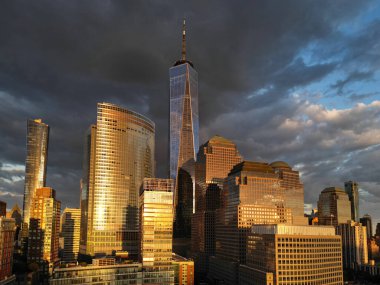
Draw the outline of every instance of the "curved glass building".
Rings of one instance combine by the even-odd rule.
[[[155,125],[151,120],[133,111],[108,103],[99,103],[98,108],[96,128],[92,127],[89,135],[96,139],[87,139],[85,169],[82,184],[81,208],[84,210],[82,220],[81,253],[92,256],[99,255],[108,255],[115,251],[122,251],[127,255],[137,257],[138,245],[139,217],[138,213],[139,201],[139,193],[144,177],[154,177],[154,149]],[[82,235],[86,231],[85,237]]]

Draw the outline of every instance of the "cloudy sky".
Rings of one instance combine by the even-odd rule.
[[[201,133],[200,141],[204,142],[215,133],[234,140],[245,159],[263,161],[285,160],[301,172],[305,188],[306,210],[314,206],[322,189],[329,186],[343,186],[344,181],[355,180],[360,183],[361,214],[370,213],[376,222],[380,221],[380,1],[314,1],[310,0],[270,1],[137,1],[10,1],[0,2],[0,198],[11,206],[16,202],[22,205],[24,173],[26,124],[27,118],[41,118],[51,126],[47,184],[55,188],[64,206],[79,206],[79,192],[83,147],[83,135],[87,127],[96,120],[96,102],[112,102],[140,112],[154,120],[156,124],[156,157],[159,176],[166,176],[168,135],[168,68],[180,57],[181,23],[183,16],[187,19],[188,54],[199,74],[199,98]]]

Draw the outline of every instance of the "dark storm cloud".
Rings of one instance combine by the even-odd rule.
[[[167,167],[168,107],[168,68],[180,57],[181,20],[184,15],[187,19],[188,54],[199,74],[199,91],[202,143],[216,132],[229,135],[250,158],[269,160],[282,158],[294,164],[304,164],[305,177],[320,179],[335,166],[321,160],[321,152],[339,159],[347,153],[362,147],[361,143],[329,148],[327,139],[334,140],[329,134],[337,128],[348,129],[369,127],[369,117],[359,111],[361,124],[346,117],[347,122],[327,122],[309,131],[309,124],[300,119],[311,114],[305,114],[305,108],[317,108],[315,104],[291,96],[293,91],[313,102],[314,93],[322,90],[299,93],[310,84],[321,81],[336,70],[345,70],[347,77],[330,82],[326,88],[343,90],[345,86],[353,81],[360,82],[368,78],[359,75],[373,76],[379,63],[378,51],[380,24],[375,20],[356,33],[348,33],[342,28],[367,11],[374,1],[192,1],[120,1],[3,1],[0,5],[0,158],[3,163],[22,166],[25,159],[25,142],[26,122],[28,118],[41,118],[51,126],[48,171],[48,184],[56,188],[65,205],[77,206],[79,199],[79,180],[81,175],[83,135],[88,126],[96,121],[96,103],[105,101],[119,104],[147,115],[156,122],[156,156],[159,176],[165,176]],[[0,191],[23,194],[23,181],[12,182],[9,167],[1,170]],[[363,181],[369,181],[369,193],[375,194],[374,178],[362,177]],[[349,95],[356,100],[366,95],[358,89]],[[302,52],[310,49],[315,62],[310,63]],[[307,188],[315,189],[312,178],[305,181]],[[317,198],[315,194],[306,194],[308,204]],[[361,177],[358,170],[352,169],[352,176]],[[336,176],[347,178],[341,170]],[[310,121],[319,120],[316,115]],[[363,68],[355,69],[361,63]],[[369,154],[368,163],[372,161]]]

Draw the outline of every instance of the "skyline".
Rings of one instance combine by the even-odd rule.
[[[380,57],[379,53],[380,9],[373,1],[346,4],[339,12],[340,4],[326,3],[331,8],[321,12],[315,4],[299,2],[294,11],[279,3],[270,11],[271,5],[254,3],[253,15],[241,14],[224,2],[210,19],[195,7],[188,10],[188,56],[196,65],[200,75],[199,101],[200,115],[200,145],[217,133],[235,142],[245,159],[271,162],[283,159],[302,174],[301,178],[305,186],[305,204],[316,204],[320,192],[329,185],[344,188],[344,181],[356,180],[360,188],[360,215],[372,214],[374,223],[379,222],[380,178],[376,176],[380,169],[376,163],[380,157],[380,97],[378,92]],[[0,38],[9,40],[0,45],[0,98],[5,103],[0,106],[1,139],[0,154],[1,160],[0,199],[5,200],[11,209],[16,198],[21,208],[24,180],[26,119],[42,118],[51,128],[47,177],[47,186],[55,188],[64,207],[78,207],[84,136],[86,130],[96,119],[96,102],[111,102],[141,113],[156,122],[156,134],[158,177],[166,177],[167,149],[169,83],[167,79],[167,70],[180,56],[182,14],[156,15],[163,7],[159,5],[135,7],[140,14],[148,10],[149,18],[128,21],[128,9],[118,2],[104,4],[96,1],[84,19],[79,17],[86,7],[79,4],[64,4],[56,2],[43,5],[30,3],[26,8],[16,6],[24,16],[23,9],[32,8],[28,19],[15,18],[14,24],[6,20],[13,16],[12,9],[3,9],[0,13],[6,25],[0,28]],[[310,10],[309,19],[303,27],[295,25],[297,19],[303,20],[303,9]],[[275,23],[274,17],[284,8],[289,19],[278,19],[280,23]],[[236,50],[231,46],[222,44],[221,37],[237,44]],[[55,29],[44,31],[42,23],[52,23]],[[80,31],[73,30],[77,21],[85,23]],[[241,15],[239,25],[228,26]],[[338,50],[345,45],[350,46],[346,52]],[[109,46],[102,44],[100,38],[108,40]],[[16,25],[19,20],[26,21],[22,27]],[[53,8],[52,16],[44,13]],[[257,14],[258,7],[263,15]],[[267,21],[264,15],[272,17]],[[209,31],[203,29],[206,23]],[[56,30],[63,32],[57,36]]]

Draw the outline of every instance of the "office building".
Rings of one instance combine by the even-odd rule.
[[[344,224],[339,224],[336,228],[336,233],[341,236],[342,240],[343,267],[345,269],[354,269],[355,265],[368,264],[368,257],[367,236],[366,227],[361,224],[353,221],[349,221]]]
[[[188,239],[188,246],[190,246],[191,228],[191,219],[194,209],[194,164],[199,146],[199,129],[198,106],[198,76],[193,65],[186,57],[186,38],[185,23],[184,21],[182,33],[182,57],[169,69],[170,83],[170,119],[169,142],[170,177],[174,180],[175,185],[174,198],[175,215],[174,224],[174,237]]]
[[[131,258],[137,259],[138,252],[139,214],[139,193],[144,177],[154,177],[154,146],[155,126],[151,120],[133,111],[108,103],[98,103],[97,126],[92,127],[87,137],[84,166],[84,176],[82,180],[81,207],[82,211],[81,236],[80,253],[89,256],[98,256],[111,255],[114,251],[123,252]]]
[[[367,236],[369,240],[373,235],[372,228],[372,219],[370,215],[369,214],[365,214],[361,219],[360,217],[360,223],[367,228]]]
[[[60,201],[56,200],[56,194],[55,190],[49,187],[37,188],[31,203],[28,242],[28,249],[27,260],[28,264],[33,263],[37,263],[44,266],[46,265],[49,267],[44,267],[43,271],[47,272],[47,271],[51,272],[53,267],[58,263],[59,237],[60,215],[60,209],[61,205]]]
[[[292,169],[286,162],[281,161],[277,161],[270,164],[270,165],[275,171],[278,175],[280,179],[280,183],[285,192],[285,208],[292,208],[292,223],[295,225],[308,225],[308,219],[304,215],[304,188],[299,176],[299,172]]]
[[[74,208],[65,208],[62,215],[61,220],[62,221],[61,228],[61,235],[63,239],[63,252],[62,261],[67,262],[76,262],[79,250],[80,229],[81,213],[80,209]]]
[[[208,269],[208,257],[215,254],[215,236],[216,210],[220,207],[221,191],[223,187],[223,181],[234,166],[242,161],[242,157],[239,153],[235,144],[231,141],[220,136],[216,135],[200,147],[197,157],[195,176],[195,212],[192,219],[192,255],[195,262],[197,275],[201,275],[206,273]]]
[[[102,259],[100,260],[94,259],[92,265],[63,268],[55,268],[50,283],[52,285],[65,285],[69,284],[86,285],[104,285],[108,284],[119,285],[142,285],[142,268],[141,263],[132,263],[120,264],[116,263],[114,259]]]
[[[28,225],[30,217],[30,210],[32,201],[35,195],[36,188],[44,187],[46,182],[46,173],[48,153],[49,127],[47,124],[43,123],[41,119],[36,119],[34,120],[28,120],[27,125],[27,146],[26,144],[27,153],[25,165],[25,184],[24,189],[23,212],[23,224],[22,237],[26,237],[28,233]]]
[[[6,217],[0,217],[0,282],[12,276],[13,257],[14,247],[14,237],[16,228],[14,219],[4,218]]]
[[[319,196],[318,205],[318,225],[331,225],[336,226],[342,223],[347,223],[347,221],[351,220],[351,204],[348,197],[347,193],[340,188],[336,187],[328,187],[323,190]]]
[[[359,222],[359,187],[357,182],[353,181],[349,181],[344,183],[345,188],[345,192],[348,194],[350,202],[351,202],[351,220],[358,222]]]
[[[174,273],[172,265],[172,248],[173,226],[173,196],[174,184],[172,179],[145,178],[143,182],[142,191],[140,198],[140,247],[139,258],[144,270],[143,279],[143,284],[174,284]]]
[[[342,255],[341,240],[340,236],[335,235],[335,228],[328,226],[300,226],[279,224],[277,225],[253,225],[247,240],[247,261],[245,265],[240,265],[239,270],[239,284],[272,285],[293,284],[308,284],[339,285],[343,284]]]
[[[245,264],[246,246],[246,239],[252,225],[257,224],[276,224],[281,223],[292,224],[292,209],[285,207],[285,191],[281,184],[280,178],[273,168],[267,163],[245,161],[233,167],[224,183],[222,194],[222,206],[217,211],[216,236],[216,252],[215,257],[210,258],[209,271],[209,278],[216,280],[223,280],[228,284],[237,284],[238,280],[238,268],[239,264]]]
[[[194,261],[185,258],[176,254],[173,254],[173,259],[174,281],[174,285],[194,285]]]

